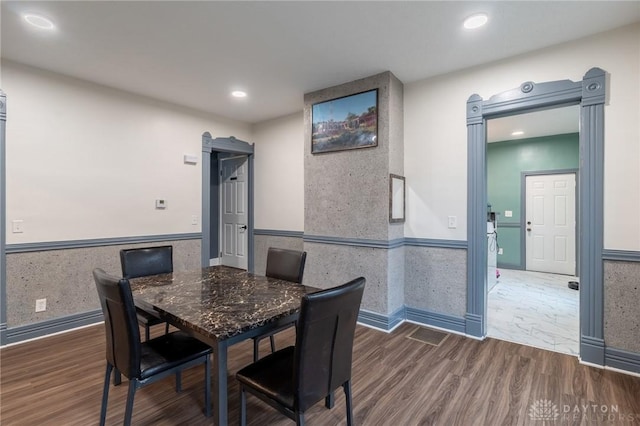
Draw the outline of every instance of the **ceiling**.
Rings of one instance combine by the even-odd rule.
[[[295,2],[249,1],[220,2],[216,1],[1,1],[1,53],[4,58],[240,121],[254,123],[303,110],[303,94],[389,70],[406,84],[429,77],[509,57],[640,21],[640,2],[589,1],[547,2],[510,1],[436,2],[299,1]],[[57,29],[49,33],[25,26],[20,15],[27,11],[41,13],[55,22]],[[480,11],[489,13],[489,23],[479,30],[471,31],[462,29],[463,18]],[[245,99],[231,98],[230,91],[240,89],[249,93]]]
[[[580,106],[577,105],[563,107],[493,119],[487,121],[487,143],[546,136],[579,132],[579,120]],[[511,135],[516,131],[523,132],[519,135]]]

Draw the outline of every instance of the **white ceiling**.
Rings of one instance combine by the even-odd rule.
[[[554,135],[572,133],[577,133],[579,130],[579,105],[558,108],[505,117],[488,120],[487,129],[487,143]],[[511,135],[515,131],[522,131],[523,135]]]
[[[640,2],[589,1],[549,2],[506,1],[440,2],[300,1],[296,2],[246,1],[225,2],[209,1],[1,1],[1,53],[4,58],[242,121],[253,123],[302,110],[304,93],[390,70],[405,83],[501,59],[640,21]],[[19,18],[24,11],[38,12],[52,18],[58,29],[50,35],[28,27]],[[461,29],[463,18],[480,10],[489,13],[489,25],[474,32]],[[243,100],[233,99],[228,94],[235,89],[245,89],[250,95]]]

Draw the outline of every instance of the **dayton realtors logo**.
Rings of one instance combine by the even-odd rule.
[[[533,421],[551,422],[555,422],[559,420],[562,423],[566,421],[570,423],[588,421],[586,422],[604,423],[609,422],[618,423],[622,422],[631,424],[640,423],[640,414],[621,413],[617,405],[581,404],[570,405],[566,404],[559,406],[549,400],[537,400],[529,407],[529,416]]]
[[[620,411],[618,405],[581,404],[573,405],[562,405],[562,419],[570,421],[581,421],[594,422],[599,424],[607,422],[612,422],[617,423],[621,422],[630,423],[640,422],[640,414],[622,413]]]
[[[553,421],[557,419],[560,415],[557,407],[552,401],[546,400],[537,400],[530,406],[529,413],[529,417],[533,420],[549,421]]]

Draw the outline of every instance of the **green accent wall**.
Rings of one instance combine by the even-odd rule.
[[[498,256],[498,267],[507,268],[524,269],[525,265],[521,261],[521,227],[525,224],[520,224],[522,207],[521,202],[522,172],[529,172],[550,171],[568,169],[577,169],[579,165],[579,133],[574,133],[549,136],[505,141],[487,144],[487,188],[488,202],[491,206],[491,210],[498,213],[498,246],[503,249],[503,254]],[[514,213],[511,218],[505,217],[505,210],[510,210]]]

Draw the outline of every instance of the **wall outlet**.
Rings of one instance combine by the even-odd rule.
[[[455,216],[448,216],[448,228],[453,229],[457,228],[457,217]]]
[[[198,216],[196,215],[192,215],[191,218],[191,225],[198,225]]]
[[[503,248],[499,248],[498,250],[498,254],[501,255],[503,254]]]
[[[23,220],[13,220],[12,223],[12,232],[15,233],[23,233],[24,231],[23,224]]]
[[[46,298],[42,298],[44,299],[36,299],[35,312],[41,312],[46,311]]]

